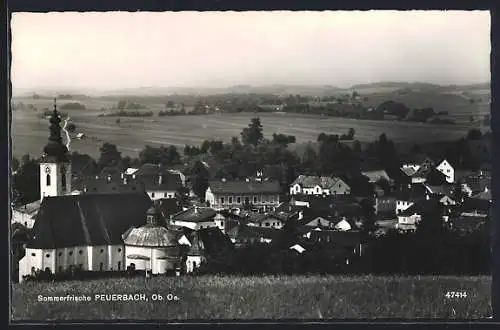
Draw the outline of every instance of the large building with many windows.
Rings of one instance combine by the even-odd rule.
[[[216,181],[210,181],[205,195],[205,199],[208,205],[213,208],[218,210],[223,209],[229,209],[249,207],[263,211],[272,211],[280,204],[280,186],[278,181],[255,178],[257,179],[235,180],[227,180],[223,179]]]

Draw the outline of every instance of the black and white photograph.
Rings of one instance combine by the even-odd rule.
[[[14,12],[10,21],[11,141],[10,222],[10,318],[12,322],[103,321],[273,321],[372,320],[383,319],[488,320],[492,319],[491,232],[491,184],[492,162],[490,39],[490,11],[417,10],[327,11]]]

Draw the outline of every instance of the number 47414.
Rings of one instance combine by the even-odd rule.
[[[465,291],[448,291],[447,293],[446,291],[445,297],[449,299],[456,298],[467,298],[467,292]]]

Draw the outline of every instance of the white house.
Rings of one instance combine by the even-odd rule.
[[[159,165],[151,164],[145,164],[136,170],[132,169],[128,169],[126,173],[124,173],[124,183],[138,182],[142,184],[149,197],[153,200],[168,198],[174,198],[179,189],[183,187],[185,182],[185,176],[178,171],[174,171]]]
[[[290,195],[298,195],[302,194],[307,195],[341,195],[350,194],[350,188],[348,184],[343,180],[339,177],[327,177],[315,176],[299,175],[290,186]]]
[[[446,176],[446,181],[449,183],[454,183],[455,181],[455,174],[454,176],[455,171],[453,166],[445,159],[444,159],[437,165],[436,169],[442,173]]]

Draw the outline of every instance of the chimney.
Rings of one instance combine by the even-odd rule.
[[[162,183],[162,176],[160,173],[158,180],[158,185],[161,185]]]

